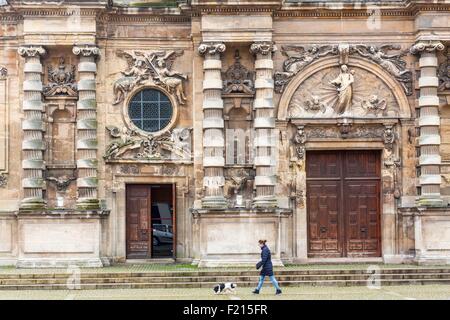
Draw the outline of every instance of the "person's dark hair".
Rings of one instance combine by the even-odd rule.
[[[259,240],[258,243],[260,244],[264,244],[265,245],[267,241],[268,240]]]

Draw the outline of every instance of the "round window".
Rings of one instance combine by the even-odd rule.
[[[153,89],[144,89],[144,90],[137,92],[130,101],[128,109],[128,114],[132,123],[140,129],[147,132],[158,132],[168,126],[171,121],[173,113],[173,108],[169,98],[161,91]]]

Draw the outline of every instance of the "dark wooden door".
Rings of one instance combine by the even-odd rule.
[[[380,220],[380,151],[314,151],[307,153],[307,200],[308,222],[308,256],[313,257],[369,257],[381,255]]]
[[[133,259],[136,258],[151,258],[152,238],[150,221],[151,223],[151,188],[147,185],[127,185],[126,192],[126,228],[127,237],[126,241],[127,251],[127,258]]]

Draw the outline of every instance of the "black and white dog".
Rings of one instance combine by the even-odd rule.
[[[216,294],[220,294],[228,292],[229,293],[235,293],[235,290],[237,286],[235,283],[228,282],[226,283],[220,283],[213,288],[214,293]]]

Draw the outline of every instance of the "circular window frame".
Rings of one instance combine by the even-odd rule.
[[[143,136],[159,136],[171,130],[175,125],[178,119],[178,104],[175,98],[165,89],[158,86],[152,85],[144,85],[134,89],[129,93],[124,101],[122,112],[123,119],[127,127],[131,130],[133,130]],[[128,111],[131,101],[135,95],[142,91],[147,89],[157,90],[167,96],[172,106],[172,116],[170,121],[167,126],[162,129],[158,131],[153,132],[149,132],[142,129],[135,125],[131,119]]]

